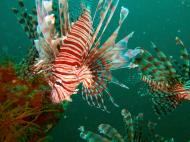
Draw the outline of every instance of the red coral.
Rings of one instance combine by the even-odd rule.
[[[4,67],[0,66],[0,102],[1,104],[0,109],[3,113],[1,118],[0,116],[0,122],[3,126],[0,126],[0,132],[2,136],[0,136],[0,141],[3,139],[9,140],[7,139],[14,140],[10,138],[15,134],[14,139],[15,142],[15,137],[19,138],[24,136],[24,132],[29,141],[35,140],[36,142],[40,138],[45,137],[45,131],[50,129],[58,120],[60,115],[56,115],[64,110],[58,105],[53,105],[48,97],[50,93],[41,89],[42,86],[47,86],[46,81],[41,77],[36,77],[32,80],[23,80],[19,78],[16,74],[14,69],[13,64],[9,63]],[[33,125],[39,126],[40,129],[35,132],[29,134],[25,131],[23,131],[22,128],[33,127]],[[11,133],[11,136],[6,132],[11,130],[17,130]],[[46,128],[50,125],[50,128]],[[22,131],[19,131],[20,128]],[[6,106],[10,103],[10,105]],[[18,133],[20,132],[20,136]]]

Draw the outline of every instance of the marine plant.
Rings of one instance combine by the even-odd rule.
[[[19,78],[16,74],[13,63],[8,62],[5,64],[0,66],[0,113],[0,141],[5,142],[36,142],[40,140],[50,139],[47,137],[48,133],[53,127],[57,122],[61,116],[65,108],[60,105],[53,105],[50,103],[48,87],[45,81],[39,76],[32,79],[34,80],[23,80]]]

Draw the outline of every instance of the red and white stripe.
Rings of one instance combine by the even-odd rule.
[[[79,20],[75,22],[68,33],[67,37],[64,41],[59,53],[54,62],[52,69],[52,76],[49,82],[49,83],[52,88],[52,92],[51,96],[54,103],[58,103],[63,101],[66,100],[71,100],[70,97],[72,94],[76,93],[76,89],[78,85],[79,85],[81,81],[86,82],[86,85],[90,85],[91,78],[90,73],[90,72],[87,67],[83,66],[83,62],[88,53],[91,46],[92,32],[92,22],[91,17],[89,11],[85,10],[81,16],[80,16]],[[86,73],[83,72],[85,71]]]

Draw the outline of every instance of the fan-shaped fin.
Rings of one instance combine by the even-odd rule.
[[[98,129],[100,133],[105,135],[113,141],[122,142],[124,142],[124,140],[119,132],[114,128],[110,125],[108,124],[100,124],[98,128]]]

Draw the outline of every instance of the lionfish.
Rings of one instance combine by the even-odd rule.
[[[131,62],[135,56],[139,54],[142,50],[137,48],[128,50],[127,47],[128,40],[132,37],[134,32],[132,32],[116,43],[116,38],[118,37],[118,33],[129,12],[127,8],[121,7],[121,10],[118,25],[114,31],[104,43],[102,40],[108,28],[120,0],[99,0],[93,17],[91,13],[90,5],[83,6],[83,11],[80,16],[75,22],[71,22],[69,12],[68,0],[58,0],[56,4],[54,0],[36,0],[36,11],[37,23],[35,35],[38,36],[33,41],[39,55],[36,59],[36,63],[32,67],[34,73],[43,73],[47,79],[49,84],[52,88],[51,99],[54,103],[59,103],[63,101],[71,101],[71,96],[77,93],[79,84],[82,84],[82,98],[90,105],[95,106],[103,110],[107,111],[105,104],[104,106],[103,94],[107,94],[114,105],[118,107],[108,90],[107,85],[110,82],[114,83],[128,89],[128,87],[120,82],[110,74],[112,70],[123,68],[133,68],[137,66]],[[14,10],[23,20],[23,14],[27,13],[27,10],[18,11],[20,9]],[[23,4],[21,0],[19,0],[20,6],[23,10]],[[32,30],[26,30],[30,33],[33,32],[33,28]],[[28,27],[26,23],[24,27]],[[30,15],[29,17],[35,17]]]
[[[185,100],[190,100],[190,79],[190,72],[189,55],[187,50],[182,41],[177,37],[176,38],[176,43],[179,47],[180,49],[180,53],[181,63],[180,63],[173,59],[173,57],[167,57],[153,42],[152,45],[153,47],[156,52],[157,57],[154,57],[151,53],[146,50],[144,50],[143,54],[135,59],[135,63],[138,65],[141,72],[142,73],[141,78],[148,86],[149,88],[149,94],[151,95],[153,104],[153,108],[156,114],[160,116],[166,115],[170,112],[174,110],[178,105],[179,104]]]
[[[98,134],[87,130],[82,125],[79,129],[80,133],[80,137],[88,142],[150,142],[148,141],[155,142],[174,142],[174,140],[173,138],[167,139],[161,136],[155,132],[156,123],[150,122],[151,121],[146,122],[142,113],[140,113],[135,117],[133,118],[131,114],[127,109],[123,109],[121,112],[121,114],[123,117],[124,126],[125,130],[122,130],[125,132],[124,135],[118,132],[118,130],[110,125],[111,124],[101,124],[98,126],[98,130],[101,135]]]

